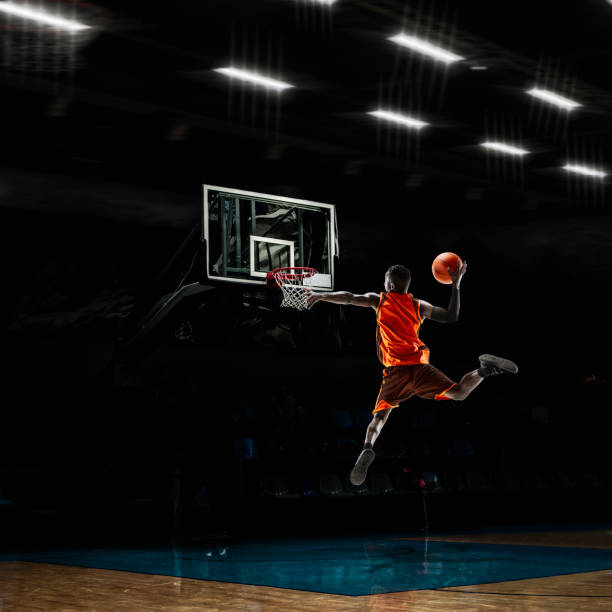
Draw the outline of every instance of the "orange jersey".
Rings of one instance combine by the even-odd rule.
[[[418,331],[422,322],[420,315],[420,303],[410,294],[403,294],[392,292],[381,292],[376,312],[377,320],[377,348],[378,358],[385,367],[403,365],[425,364],[429,363],[429,349],[418,339]]]

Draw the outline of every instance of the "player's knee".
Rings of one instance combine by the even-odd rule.
[[[373,417],[368,427],[369,430],[374,431],[380,430],[385,423],[388,416],[389,410],[385,410],[374,413]]]

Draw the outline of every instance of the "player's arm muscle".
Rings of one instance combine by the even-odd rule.
[[[308,298],[308,304],[309,308],[319,301],[326,301],[331,303],[376,308],[380,297],[377,293],[355,294],[343,291],[337,292],[312,292]]]
[[[448,309],[440,308],[420,299],[420,314],[422,319],[428,318],[437,322],[446,323],[456,322],[458,320],[459,310],[459,290],[453,287],[451,298]]]

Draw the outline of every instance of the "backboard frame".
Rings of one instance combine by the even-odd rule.
[[[202,236],[205,246],[206,263],[205,270],[205,276],[210,281],[215,281],[253,285],[266,285],[266,272],[254,270],[254,261],[253,257],[254,243],[253,236],[249,235],[250,278],[236,278],[211,274],[210,265],[210,247],[209,192],[214,191],[247,199],[261,200],[270,203],[277,203],[281,205],[294,205],[298,208],[309,210],[326,210],[329,214],[327,245],[328,251],[327,255],[330,274],[319,274],[316,281],[311,284],[312,288],[316,290],[334,290],[335,262],[339,253],[336,208],[333,204],[257,192],[213,185],[203,184],[202,227]],[[290,252],[292,257],[294,249],[291,241],[265,237],[264,241],[290,245]],[[289,265],[294,266],[293,256]]]

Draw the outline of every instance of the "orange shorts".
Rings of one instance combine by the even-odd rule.
[[[445,400],[447,392],[454,387],[456,383],[431,364],[417,364],[413,365],[390,366],[383,369],[383,378],[381,386],[373,413],[397,406],[414,395],[426,399]]]

